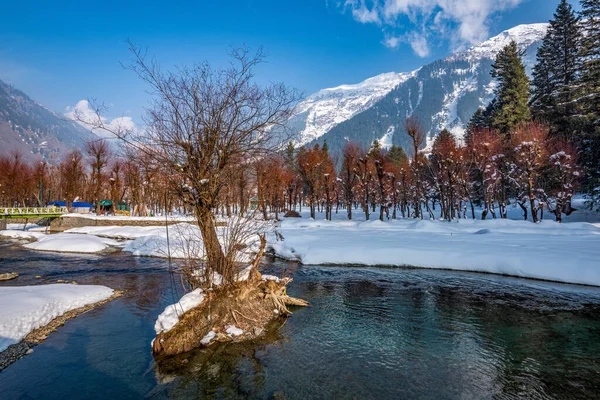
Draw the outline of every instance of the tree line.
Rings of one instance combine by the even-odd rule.
[[[6,207],[32,207],[43,206],[54,201],[64,201],[70,210],[74,201],[83,201],[93,203],[96,207],[96,212],[101,213],[100,200],[110,200],[112,204],[111,209],[105,211],[114,212],[118,203],[125,203],[131,206],[131,211],[135,211],[137,215],[146,215],[164,210],[167,202],[167,207],[184,207],[172,194],[166,169],[146,154],[129,148],[122,154],[114,152],[106,140],[88,141],[83,151],[76,149],[64,155],[61,161],[54,164],[43,161],[26,163],[19,151],[0,157],[0,196],[0,205]]]
[[[534,123],[520,124],[507,141],[506,136],[493,129],[475,129],[462,144],[446,129],[438,134],[429,153],[420,150],[426,134],[415,118],[408,118],[405,126],[412,143],[410,158],[401,147],[393,146],[386,150],[376,140],[369,149],[363,149],[357,143],[349,142],[344,148],[339,169],[334,166],[339,163],[329,154],[327,143],[297,150],[290,144],[283,154],[273,154],[256,162],[258,203],[265,217],[271,212],[276,213],[286,210],[299,210],[303,205],[309,208],[311,217],[315,218],[318,211],[324,212],[326,220],[343,210],[351,220],[355,209],[361,209],[368,221],[376,211],[380,220],[403,218],[437,218],[447,220],[462,218],[476,218],[476,207],[483,208],[481,218],[507,218],[507,207],[513,198],[523,211],[523,218],[538,222],[545,211],[554,214],[557,221],[572,212],[571,201],[580,180],[576,149],[568,141],[552,138],[547,126]]]

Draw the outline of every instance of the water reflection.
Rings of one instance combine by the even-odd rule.
[[[273,321],[268,328],[268,333],[262,338],[253,342],[229,344],[216,344],[208,348],[195,350],[178,356],[166,358],[156,361],[155,370],[157,381],[162,385],[149,394],[152,397],[166,395],[171,398],[204,398],[208,397],[233,398],[240,397],[244,398],[257,397],[265,394],[265,371],[261,358],[269,346],[275,346],[286,340],[280,333],[281,324]],[[271,394],[276,395],[277,391]]]
[[[63,256],[22,250],[0,243],[0,272],[15,270],[22,275],[12,284],[33,284],[61,279],[100,284],[126,290],[126,296],[72,320],[26,357],[0,373],[3,398],[73,398],[72,387],[84,387],[75,397],[96,398],[207,398],[365,398],[595,398],[600,391],[600,289],[522,280],[486,275],[438,271],[371,268],[297,267],[289,294],[309,300],[313,306],[297,310],[284,326],[273,327],[266,339],[250,344],[212,347],[157,362],[149,354],[155,318],[174,296],[164,260],[132,258],[124,254],[96,256]],[[286,267],[275,263],[268,267],[272,274]]]

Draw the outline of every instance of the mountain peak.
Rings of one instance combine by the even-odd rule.
[[[516,42],[520,49],[525,49],[535,42],[542,40],[546,33],[549,23],[535,23],[533,24],[521,24],[500,33],[483,42],[473,46],[465,51],[452,55],[447,59],[458,59],[460,58],[470,60],[486,58],[489,59],[494,59],[497,53],[512,41]]]
[[[304,100],[297,106],[295,116],[289,121],[292,125],[296,124],[300,133],[296,145],[303,145],[322,136],[336,125],[350,118],[371,106],[398,85],[413,76],[415,72],[405,73],[388,72],[369,78],[357,84],[346,84],[335,87],[320,90]]]

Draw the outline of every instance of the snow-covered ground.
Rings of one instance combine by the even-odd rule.
[[[9,230],[0,230],[0,238],[16,239],[33,240],[37,240],[47,235],[43,234],[45,233],[35,231],[19,230],[7,229]]]
[[[97,236],[116,239],[130,239],[123,244],[123,251],[131,252],[135,256],[166,257],[170,254],[171,258],[185,258],[190,257],[203,258],[205,253],[200,231],[198,226],[186,223],[181,223],[169,226],[168,230],[164,227],[115,226],[98,227],[94,226],[70,229],[65,233],[72,234],[88,234],[84,236]],[[245,242],[248,247],[246,254],[239,261],[244,262],[248,261],[253,253],[259,249],[259,241],[256,235],[246,238]],[[222,245],[226,245],[228,226],[217,226],[217,234]],[[257,226],[263,229],[272,224],[262,221],[256,221]]]
[[[83,218],[95,220],[103,220],[126,221],[147,221],[164,222],[166,217],[160,215],[152,216],[123,216],[107,215],[85,214],[73,213],[71,214],[66,214],[62,215],[62,218]],[[175,221],[188,222],[195,221],[195,218],[193,216],[183,215],[170,215],[168,217],[169,221]]]
[[[547,219],[537,225],[527,221],[494,219],[484,221],[467,219],[454,222],[406,219],[379,221],[374,214],[375,220],[365,221],[364,216],[360,211],[356,211],[352,221],[346,220],[345,211],[341,211],[332,221],[310,220],[304,213],[303,218],[289,218],[282,221],[278,229],[284,241],[271,237],[270,246],[278,257],[300,260],[303,264],[380,265],[437,268],[484,272],[573,283],[600,285],[600,223],[571,222],[559,224]]]
[[[115,240],[89,235],[84,235],[60,233],[61,234],[45,235],[38,237],[36,242],[25,244],[24,247],[35,250],[62,252],[83,253],[96,253],[104,251],[112,247],[118,247],[122,245]]]
[[[0,287],[0,352],[12,344],[19,342],[30,332],[46,325],[55,318],[62,315],[68,311],[104,300],[112,296],[113,290],[105,286],[89,285],[53,284],[49,285],[10,287]]]
[[[164,226],[85,226],[87,227],[72,228],[65,231],[65,233],[82,234],[88,234],[100,237],[103,237],[115,239],[136,239],[140,237],[148,236],[161,235],[165,234],[166,230]],[[177,225],[171,226],[168,228],[172,230],[177,230]],[[188,225],[186,224],[177,224],[180,225]]]

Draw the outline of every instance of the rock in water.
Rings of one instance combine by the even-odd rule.
[[[14,279],[18,277],[18,274],[15,272],[9,272],[11,273],[6,273],[0,274],[0,281],[5,281]]]

